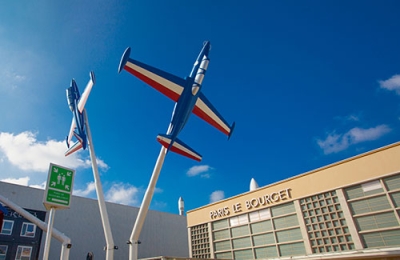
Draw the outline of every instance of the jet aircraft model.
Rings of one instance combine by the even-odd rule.
[[[169,127],[166,134],[159,134],[156,139],[167,149],[198,161],[202,159],[201,155],[181,141],[177,137],[187,122],[192,112],[228,136],[229,139],[234,129],[235,123],[230,126],[226,121],[212,105],[201,91],[203,81],[209,62],[210,42],[206,40],[189,76],[183,79],[151,66],[130,58],[130,46],[126,49],[121,59],[118,72],[124,69],[168,97],[176,102]]]
[[[93,72],[90,72],[90,80],[81,96],[75,80],[73,78],[71,81],[71,86],[66,90],[66,94],[69,107],[72,112],[73,116],[69,133],[66,139],[68,149],[65,153],[65,157],[81,149],[86,149],[87,145],[87,137],[85,131],[85,121],[83,113],[85,104],[92,88],[95,83],[95,76]],[[71,142],[72,136],[76,137],[77,141],[71,146]]]

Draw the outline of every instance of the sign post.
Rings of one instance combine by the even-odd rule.
[[[73,187],[73,183],[75,172],[74,170],[50,163],[47,183],[46,185],[46,189],[44,194],[43,203],[47,210],[50,210],[46,239],[43,257],[43,260],[47,260],[48,258],[50,248],[51,236],[53,227],[55,210],[58,209],[65,209],[70,207],[70,205]]]

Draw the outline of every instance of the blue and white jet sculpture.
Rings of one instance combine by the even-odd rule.
[[[85,122],[83,114],[84,108],[87,100],[92,88],[95,83],[95,77],[94,72],[90,72],[90,79],[84,91],[81,96],[74,78],[71,81],[71,86],[66,90],[66,94],[69,107],[72,112],[73,116],[69,133],[66,139],[68,149],[65,153],[65,157],[81,149],[86,149],[87,145],[87,137],[85,131]],[[71,144],[72,136],[75,136],[77,140],[72,146]]]
[[[156,139],[167,149],[198,161],[202,159],[201,155],[177,138],[178,135],[184,127],[188,120],[192,112],[225,134],[230,137],[234,128],[235,124],[229,125],[226,121],[212,105],[201,91],[203,81],[209,62],[208,57],[211,45],[209,41],[206,41],[197,59],[189,76],[184,79],[130,58],[130,47],[126,49],[121,59],[118,72],[124,69],[168,97],[176,102],[169,127],[166,134],[159,134]]]

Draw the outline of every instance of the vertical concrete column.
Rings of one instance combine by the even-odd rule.
[[[312,249],[310,243],[310,239],[309,241],[307,229],[304,221],[303,214],[300,204],[299,200],[294,200],[296,201],[293,201],[300,228],[302,236],[304,239],[305,248],[307,256],[308,255],[312,255]]]
[[[337,189],[336,192],[341,207],[347,224],[356,249],[357,250],[363,249],[363,247],[357,230],[351,213],[346,200],[344,193],[342,189]]]

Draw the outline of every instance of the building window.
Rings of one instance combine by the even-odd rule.
[[[399,174],[397,175],[385,178],[384,181],[384,182],[386,186],[388,191],[390,191],[400,189],[400,176]]]
[[[270,231],[272,230],[271,220],[266,220],[268,221],[256,222],[258,223],[253,223],[250,225],[251,227],[252,234],[255,234]]]
[[[26,237],[35,237],[36,225],[31,223],[25,222],[24,222],[22,226],[21,232],[21,236]]]
[[[0,245],[0,260],[5,260],[7,255],[8,246],[4,245]]]
[[[15,260],[29,260],[31,259],[32,247],[26,246],[18,246],[16,255]]]
[[[373,181],[359,185],[354,186],[346,189],[345,191],[345,195],[346,195],[348,200],[349,200],[366,197],[366,196],[370,196],[376,194],[382,193],[384,191],[381,184],[379,180],[375,180],[377,181]]]
[[[231,229],[232,235],[233,238],[243,236],[249,235],[250,234],[249,227],[248,225],[242,225],[244,226],[235,227]]]
[[[354,219],[354,222],[359,233],[364,248],[368,248],[394,246],[400,245],[400,224],[398,220],[398,206],[400,202],[400,175],[399,174],[382,179],[371,181],[360,185],[356,185],[345,189],[348,204]]]
[[[232,259],[232,253],[230,252],[222,252],[224,253],[219,253],[215,254],[215,258],[220,259]]]
[[[2,227],[1,232],[0,234],[5,235],[10,235],[12,234],[13,224],[14,226],[14,221],[6,220],[4,220],[3,223]]]
[[[273,246],[263,247],[259,248],[255,248],[255,251],[256,259],[262,259],[270,257],[278,257],[276,246],[275,245]]]
[[[355,222],[358,228],[358,230],[362,231],[379,229],[393,227],[398,227],[399,225],[398,221],[394,213],[392,212],[388,212],[386,213],[376,214],[368,216],[359,217],[355,219]]]
[[[247,224],[249,222],[248,217],[248,215],[247,214],[243,214],[243,215],[232,217],[228,220],[230,220],[230,226],[233,227],[238,225]]]
[[[303,242],[299,242],[297,243],[286,244],[280,245],[278,246],[279,250],[280,256],[290,256],[301,255],[305,255],[306,252],[305,251],[304,243]]]
[[[208,225],[206,224],[200,224],[202,225],[195,226],[191,228],[192,256],[195,258],[211,258],[210,246],[210,242],[208,229]],[[221,237],[225,235],[227,235],[223,233],[219,233]]]
[[[295,210],[293,202],[289,203],[288,203],[272,207],[271,209],[272,213],[272,216],[275,217],[282,215],[293,213],[295,212]]]
[[[222,230],[213,232],[213,239],[215,240],[219,240],[226,239],[230,238],[230,234],[229,229],[224,229],[226,230]]]
[[[234,259],[253,259],[254,257],[253,258],[253,253],[251,249],[248,249],[246,250],[235,251],[234,254]]]
[[[367,234],[362,234],[361,237],[366,247],[369,248],[379,247],[396,246],[399,244],[400,238],[400,230],[391,230],[389,231],[375,232]]]
[[[244,238],[233,239],[232,242],[233,249],[237,249],[242,248],[251,247],[251,241],[250,237],[242,237]]]
[[[270,209],[268,208],[266,209],[261,210],[253,212],[252,211],[249,215],[250,219],[250,222],[253,222],[262,220],[266,219],[270,219],[271,217]]]
[[[212,222],[212,230],[216,230],[224,228],[227,228],[228,226],[228,224],[227,219],[223,219],[218,221]]]
[[[300,200],[300,204],[303,212],[304,220],[308,234],[311,247],[313,253],[321,253],[338,251],[349,250],[353,249],[354,247],[348,227],[335,190]],[[362,205],[357,205],[353,208],[358,211],[365,210],[370,206]],[[362,191],[359,185],[355,194],[362,194]]]

